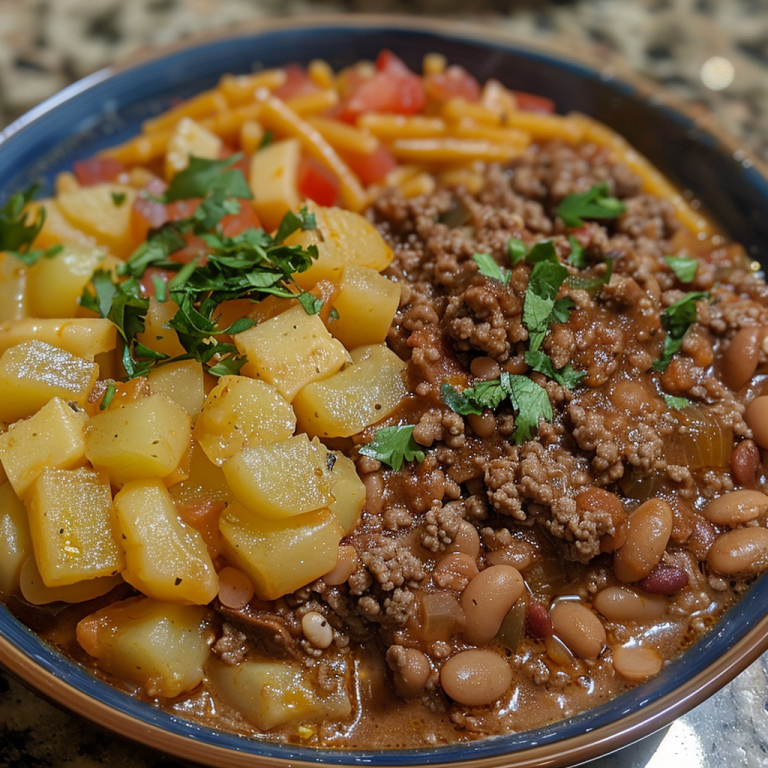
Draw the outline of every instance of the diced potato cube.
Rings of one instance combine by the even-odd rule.
[[[45,221],[33,244],[33,249],[47,249],[60,244],[74,244],[92,248],[96,246],[96,239],[91,235],[86,233],[72,224],[64,215],[56,200],[52,198],[34,200],[26,207],[32,217],[37,216],[37,211],[41,208],[45,208]]]
[[[153,393],[163,394],[181,406],[190,418],[195,419],[205,403],[204,374],[201,363],[195,360],[176,361],[155,367],[148,375],[148,380]]]
[[[297,174],[301,151],[299,139],[286,139],[271,143],[255,152],[252,156],[249,172],[249,181],[253,197],[253,204],[265,230],[270,231],[276,229],[287,211],[299,209],[301,201],[297,188]]]
[[[0,421],[11,422],[32,415],[54,397],[60,397],[68,402],[74,402],[82,408],[98,376],[98,366],[92,362],[41,341],[33,340],[21,343],[6,350],[0,358]]]
[[[325,380],[308,384],[294,398],[293,405],[297,418],[299,428],[312,436],[329,437],[347,437],[358,433],[394,412],[408,393],[404,380],[405,363],[385,345],[370,345],[352,351],[353,364]]]
[[[86,429],[86,456],[96,468],[105,470],[115,485],[122,485],[129,480],[170,475],[182,461],[188,451],[191,433],[191,423],[189,417],[180,406],[162,394],[154,394],[97,414],[91,418]]]
[[[238,503],[229,506],[220,516],[219,525],[225,556],[231,564],[245,573],[254,585],[255,594],[262,600],[272,600],[295,591],[327,573],[335,566],[338,558],[338,545],[344,533],[335,515],[328,508],[281,520],[265,520]]]
[[[27,316],[27,298],[26,291],[28,270],[21,260],[7,253],[0,252],[0,321],[21,319]]]
[[[145,330],[136,335],[137,341],[152,349],[172,357],[183,355],[186,351],[180,342],[177,333],[168,325],[168,321],[173,318],[179,308],[173,301],[159,302],[151,296],[145,322]]]
[[[292,407],[271,384],[243,376],[222,376],[215,388],[209,393],[195,427],[194,435],[211,461],[220,464],[246,446],[262,442],[275,442],[289,439],[295,430],[296,420]]]
[[[300,434],[278,443],[251,445],[223,464],[224,473],[236,498],[249,509],[265,518],[278,519],[299,515],[328,506],[332,502],[330,472],[323,453],[310,442],[306,434]]]
[[[309,383],[329,377],[350,360],[349,355],[343,345],[331,336],[317,315],[308,315],[301,305],[297,305],[269,320],[234,336],[234,340],[240,353],[248,357],[248,362],[243,368],[243,374],[271,383],[289,403],[298,391]]]
[[[197,442],[193,439],[188,477],[169,488],[172,497],[176,503],[183,502],[199,498],[206,498],[216,501],[234,501],[234,497],[221,467],[211,462]]]
[[[115,497],[116,512],[125,550],[126,568],[123,574],[124,579],[147,596],[167,601],[205,605],[218,594],[218,579],[206,545],[199,532],[181,521],[167,488],[159,479],[129,481]]]
[[[31,485],[45,468],[71,469],[85,463],[85,444],[83,432],[87,417],[85,413],[73,411],[63,399],[55,397],[30,418],[16,423],[0,436],[0,459],[16,494],[23,498]]]
[[[34,605],[43,605],[55,602],[78,603],[85,602],[105,595],[117,586],[124,583],[121,575],[102,577],[81,581],[70,585],[51,587],[45,585],[38,569],[34,556],[30,556],[25,560],[20,573],[20,591],[25,600]]]
[[[143,687],[149,697],[175,697],[196,687],[203,680],[203,667],[209,656],[211,630],[209,612],[203,607],[164,603],[150,598],[135,597],[110,605],[83,619],[77,624],[77,640],[89,655],[96,658],[98,667],[122,680],[129,680]]]
[[[184,116],[176,125],[168,141],[165,160],[165,177],[170,180],[174,175],[188,166],[190,157],[194,157],[215,160],[219,158],[222,147],[222,140],[217,136],[192,118]]]
[[[17,320],[8,320],[0,324],[0,353],[11,347],[26,341],[37,340],[66,351],[80,358],[91,361],[98,355],[114,350],[117,345],[117,327],[107,318],[81,319],[45,319],[25,318]]]
[[[271,661],[249,660],[237,665],[231,666],[216,660],[208,667],[208,677],[217,698],[240,713],[246,721],[265,731],[290,724],[296,725],[319,720],[347,718],[352,711],[347,689],[347,672],[345,664],[337,673],[338,678],[332,692],[320,691],[313,682],[310,671],[294,661]]]
[[[333,483],[332,490],[334,501],[329,505],[329,509],[335,514],[346,536],[356,528],[365,505],[366,497],[366,488],[359,476],[355,464],[351,459],[339,452],[330,452],[333,462],[331,477]],[[313,443],[318,439],[314,438]]]
[[[393,261],[393,253],[376,228],[360,214],[339,208],[325,208],[309,202],[308,209],[315,214],[317,228],[312,230],[299,230],[286,239],[286,244],[317,245],[319,256],[308,270],[294,274],[295,281],[306,291],[322,279],[338,282],[347,263],[367,267],[379,272],[386,268]]]
[[[379,344],[384,342],[399,305],[401,291],[400,286],[369,267],[353,265],[347,265],[343,271],[340,284],[340,291],[332,304],[338,316],[327,324],[330,332],[349,349],[372,344]]]
[[[39,259],[29,271],[27,279],[28,307],[31,316],[43,318],[66,318],[74,316],[79,306],[79,301],[84,289],[89,283],[94,272],[104,261],[104,253],[94,246],[67,244],[55,257]]]
[[[58,206],[66,218],[73,226],[94,238],[98,244],[107,247],[112,254],[121,258],[127,258],[137,245],[132,235],[131,224],[131,211],[137,195],[137,190],[130,186],[111,183],[102,183],[84,187],[76,191],[60,194],[57,198]]]
[[[33,556],[32,545],[26,509],[8,481],[0,485],[0,594],[7,597],[19,591],[21,569],[26,559]]]
[[[82,468],[72,470],[46,468],[33,483],[27,504],[30,529],[37,565],[45,585],[49,587],[66,586],[80,581],[119,574],[125,566],[122,549],[118,544],[119,534],[117,530],[108,478],[90,469]]]

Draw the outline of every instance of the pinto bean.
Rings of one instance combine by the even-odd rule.
[[[620,646],[613,649],[613,664],[617,673],[631,682],[641,682],[655,676],[662,668],[662,659],[653,649],[639,646]]]
[[[610,586],[597,593],[593,601],[593,607],[609,621],[620,622],[634,622],[647,623],[655,620],[664,615],[667,606],[664,597],[653,595],[645,595],[630,587],[618,586]]]
[[[474,377],[484,380],[491,380],[499,378],[501,371],[499,364],[493,358],[487,357],[475,357],[470,364],[470,370]]]
[[[675,594],[688,585],[689,578],[688,574],[684,569],[674,566],[659,564],[653,569],[649,575],[637,582],[639,588],[645,592],[652,595],[670,595]]]
[[[605,645],[607,640],[605,630],[602,623],[596,614],[587,606],[583,603],[571,600],[557,600],[550,610],[550,614],[554,632],[573,653],[582,658],[589,659],[596,659]]]
[[[673,523],[673,513],[668,503],[662,499],[654,498],[645,502],[633,512],[628,521],[627,537],[625,543],[614,552],[613,564],[615,576],[622,582],[634,582],[648,575],[660,561],[671,535]]]
[[[340,545],[337,562],[333,569],[326,574],[323,578],[326,584],[332,586],[339,585],[346,582],[349,578],[358,568],[359,560],[357,553],[354,547],[350,545]]]
[[[761,573],[768,568],[768,529],[755,527],[746,527],[731,530],[721,534],[716,538],[709,551],[707,561],[710,567],[715,571],[726,576],[735,575],[748,575]]]
[[[717,525],[727,526],[734,528],[763,516],[768,512],[768,496],[760,491],[744,489],[725,493],[707,504],[701,511],[704,518]]]
[[[730,463],[732,475],[738,484],[743,485],[748,485],[754,482],[756,474],[760,461],[760,450],[752,439],[745,439],[735,446],[730,455]]]
[[[530,567],[536,558],[536,550],[529,542],[522,540],[514,540],[506,546],[488,553],[486,559],[490,565],[497,565],[504,564],[513,566],[519,571],[523,571]]]
[[[496,427],[496,418],[491,411],[485,411],[482,415],[472,414],[468,414],[467,420],[474,433],[481,438],[487,438],[494,434]]]
[[[512,671],[505,659],[496,652],[486,649],[470,649],[458,653],[446,661],[440,672],[440,682],[446,694],[460,704],[468,706],[481,706],[489,704],[498,699],[511,685],[513,677]]]
[[[447,552],[462,552],[476,560],[480,552],[481,545],[479,535],[475,526],[467,520],[462,520],[459,525],[458,530],[453,542],[447,548]]]
[[[480,645],[487,643],[497,634],[507,613],[524,591],[524,582],[519,572],[511,566],[504,565],[489,566],[472,579],[462,593],[460,602],[466,618],[466,624],[463,634],[469,643]]]
[[[741,328],[733,337],[723,356],[722,363],[722,378],[724,383],[734,391],[738,391],[748,383],[754,374],[758,365],[760,348],[765,332],[763,328],[753,327]]]
[[[387,661],[393,672],[393,676],[397,693],[404,698],[411,698],[419,694],[424,688],[429,678],[431,667],[429,660],[426,655],[417,649],[392,646],[387,654]]]
[[[763,395],[752,400],[747,406],[744,416],[746,422],[753,434],[753,438],[758,447],[764,449],[768,449],[768,395]]]
[[[432,577],[437,586],[458,591],[465,589],[468,583],[479,573],[475,560],[465,553],[456,552],[445,555],[436,565]]]

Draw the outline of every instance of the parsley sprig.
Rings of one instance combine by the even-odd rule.
[[[37,186],[33,185],[25,191],[14,193],[0,209],[0,252],[6,252],[21,260],[27,266],[32,266],[42,257],[52,257],[61,252],[62,246],[58,245],[48,249],[29,250],[32,244],[43,227],[46,215],[45,208],[41,206],[33,219],[26,207],[33,198],[37,190]]]
[[[568,195],[561,201],[557,209],[557,213],[563,221],[567,227],[580,227],[584,225],[584,219],[606,219],[617,218],[623,214],[626,209],[625,204],[617,198],[610,196],[610,192],[606,181],[594,185],[584,193],[576,193]]]
[[[674,273],[680,282],[685,283],[692,283],[695,277],[698,269],[698,260],[691,257],[683,257],[671,255],[666,255],[664,259],[666,263]]]
[[[359,448],[360,454],[376,459],[389,466],[396,471],[400,469],[405,461],[415,461],[420,462],[424,461],[426,455],[423,446],[416,442],[413,436],[414,425],[401,425],[381,428],[376,433],[373,441]]]
[[[684,337],[691,326],[696,322],[697,312],[697,302],[704,300],[708,300],[710,296],[708,292],[689,292],[671,305],[662,313],[661,322],[666,334],[660,358],[652,363],[653,369],[660,372],[665,371],[674,355],[680,350]]]

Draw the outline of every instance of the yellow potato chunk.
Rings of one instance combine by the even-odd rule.
[[[297,210],[302,202],[297,190],[297,174],[301,151],[299,139],[286,139],[271,143],[255,152],[252,156],[249,172],[249,182],[253,196],[253,204],[265,230],[269,231],[277,229],[284,215],[290,210]]]
[[[196,418],[202,407],[205,400],[204,375],[202,364],[195,360],[182,360],[161,365],[154,368],[148,375],[148,379],[152,392],[164,395],[179,405],[187,414],[192,419]]]
[[[299,230],[286,239],[286,244],[317,245],[319,256],[308,270],[294,274],[295,281],[307,291],[321,279],[339,282],[344,268],[347,264],[364,266],[379,272],[386,268],[393,261],[393,253],[376,228],[360,214],[339,208],[325,208],[309,202],[308,209],[315,214],[317,228],[312,230]]]
[[[188,476],[169,488],[172,497],[175,502],[186,502],[194,499],[205,498],[215,501],[234,501],[234,497],[221,467],[213,463],[206,455],[197,442],[193,441],[192,446]]]
[[[7,596],[14,594],[19,591],[21,570],[25,560],[33,555],[32,544],[26,510],[24,505],[15,493],[10,483],[5,481],[0,487],[0,595]]]
[[[335,515],[327,508],[280,520],[266,520],[237,503],[229,506],[219,518],[219,528],[226,558],[232,565],[245,573],[254,585],[255,594],[262,600],[273,600],[300,588],[329,572],[336,564],[338,557],[338,545],[344,533]]]
[[[115,485],[122,485],[129,480],[170,475],[180,464],[188,451],[191,432],[191,423],[189,417],[179,405],[162,394],[153,394],[135,401],[109,409],[92,417],[86,428],[86,456],[94,466],[107,472]]]
[[[77,640],[86,652],[97,660],[98,667],[122,680],[128,680],[142,686],[149,697],[175,697],[196,687],[203,680],[203,667],[209,656],[211,633],[209,613],[204,607],[171,604],[148,598],[136,597],[112,604],[81,620],[77,626]]]
[[[87,417],[85,413],[73,411],[63,399],[57,397],[51,400],[30,418],[16,423],[0,436],[0,459],[16,494],[23,498],[31,485],[46,468],[71,469],[85,463],[85,444],[83,432]]]
[[[295,397],[293,403],[299,428],[312,436],[326,437],[347,437],[356,434],[394,412],[408,393],[404,381],[405,364],[386,345],[370,345],[352,351],[353,364],[325,380],[308,384]]]
[[[46,249],[63,243],[79,245],[92,248],[96,246],[96,242],[93,236],[82,231],[68,221],[55,199],[48,198],[31,202],[27,207],[32,217],[36,216],[40,208],[45,208],[45,218],[44,223],[33,244],[34,249]]]
[[[295,725],[328,719],[335,720],[350,716],[352,709],[346,685],[347,670],[345,665],[340,671],[336,666],[337,681],[331,692],[319,690],[310,671],[295,661],[272,661],[248,660],[233,667],[216,660],[208,668],[208,679],[215,693],[216,698],[239,712],[244,719],[262,731],[268,731],[279,726]]]
[[[332,303],[338,317],[329,323],[328,327],[334,337],[338,339],[350,350],[360,346],[383,343],[386,339],[391,324],[399,305],[401,287],[369,267],[348,264],[343,271],[340,283],[340,291]]]
[[[293,410],[285,398],[270,384],[243,376],[230,375],[219,378],[219,382],[208,395],[195,427],[194,435],[211,461],[221,464],[246,446],[262,442],[274,442],[286,440],[295,432],[296,420]]]
[[[180,342],[176,331],[168,326],[168,321],[178,312],[178,306],[173,301],[159,302],[151,296],[145,322],[145,330],[136,335],[137,341],[152,349],[172,357],[183,355],[186,351]]]
[[[235,497],[250,510],[264,518],[281,519],[298,515],[328,506],[332,502],[330,472],[323,453],[310,442],[306,434],[300,434],[278,443],[253,445],[243,450],[223,464],[223,470]]]
[[[248,358],[248,362],[243,368],[243,374],[271,383],[289,403],[298,391],[309,383],[329,377],[350,360],[349,355],[343,345],[331,336],[317,315],[308,315],[301,305],[297,305],[278,315],[235,336],[234,340],[240,353]]]
[[[46,468],[33,483],[27,504],[30,529],[37,565],[44,583],[48,587],[67,586],[80,581],[118,574],[126,566],[122,550],[118,544],[119,534],[117,530],[109,481],[105,476],[86,468],[70,470]]]
[[[185,116],[176,124],[168,141],[165,159],[165,177],[170,180],[177,173],[187,167],[191,156],[213,160],[218,160],[222,146],[222,140],[217,136],[192,118]]]
[[[67,244],[60,253],[50,258],[42,258],[29,270],[27,278],[28,306],[30,315],[41,318],[65,318],[74,316],[79,306],[79,301],[84,289],[88,285],[95,270],[101,265],[105,258],[103,252],[93,246],[77,244]]]
[[[93,361],[95,356],[114,350],[117,345],[117,331],[115,325],[107,318],[81,319],[25,318],[16,320],[10,320],[0,323],[0,353],[11,347],[26,341],[37,340],[66,351],[85,360]]]
[[[136,244],[131,232],[131,211],[137,195],[137,190],[130,186],[111,183],[101,183],[58,195],[57,200],[58,206],[66,219],[76,228],[95,239],[98,244],[107,248],[112,254],[125,259],[132,251]]]
[[[125,550],[126,568],[122,578],[149,597],[175,602],[205,605],[218,594],[218,579],[206,545],[199,532],[181,521],[167,488],[159,479],[129,481],[115,497],[116,512]]]
[[[70,585],[51,587],[45,585],[38,569],[34,556],[30,556],[25,560],[20,573],[20,591],[25,600],[34,605],[43,605],[55,602],[80,603],[105,595],[117,586],[124,583],[121,575],[102,577],[81,581]]]
[[[0,357],[0,421],[11,422],[32,415],[55,396],[83,407],[98,376],[98,366],[92,362],[41,341],[31,340],[19,344],[6,350]]]
[[[0,252],[0,321],[17,320],[27,316],[27,302],[26,291],[28,270],[21,260],[9,254]]]
[[[331,478],[333,483],[332,490],[334,501],[329,505],[329,509],[335,514],[346,536],[356,528],[366,502],[366,489],[357,472],[354,462],[346,456],[338,452],[332,452],[331,456],[335,459],[331,473]]]

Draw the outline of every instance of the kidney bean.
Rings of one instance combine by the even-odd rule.
[[[756,490],[743,489],[725,493],[707,504],[701,511],[703,516],[712,523],[733,528],[761,517],[768,511],[768,495]]]
[[[440,681],[443,689],[450,698],[466,706],[481,706],[489,704],[498,699],[511,685],[513,676],[511,668],[505,659],[496,652],[486,649],[471,649],[457,653],[445,662],[440,673]]]
[[[457,552],[445,555],[437,562],[432,577],[436,585],[440,587],[460,591],[464,589],[472,578],[478,574],[478,570],[475,560],[465,553]]]
[[[641,682],[657,674],[662,668],[662,659],[653,649],[639,646],[620,646],[613,649],[613,664],[617,673],[631,682]]]
[[[605,535],[600,539],[601,552],[610,552],[623,544],[626,536],[626,524],[627,516],[621,501],[617,495],[602,488],[590,487],[580,492],[575,499],[578,513],[581,518],[587,513],[606,512],[611,516],[615,531],[614,535]]]
[[[730,461],[731,471],[735,481],[741,485],[747,485],[752,484],[755,480],[756,473],[760,462],[760,450],[752,439],[745,439],[735,446],[730,455]]]
[[[747,406],[744,416],[746,422],[753,434],[753,439],[759,448],[768,449],[768,396],[764,395],[752,400]]]
[[[652,595],[671,595],[677,593],[687,585],[689,580],[688,572],[678,567],[659,564],[652,570],[650,574],[639,581],[637,586],[643,591]]]
[[[524,589],[524,582],[519,572],[510,565],[497,565],[486,568],[471,580],[461,595],[460,603],[465,615],[466,623],[463,633],[468,642],[477,645],[481,645],[490,641],[498,632],[502,622],[510,609],[521,595]]]
[[[596,614],[583,603],[571,600],[557,600],[549,611],[554,632],[573,653],[582,658],[589,659],[596,659],[606,644],[606,633],[602,623]]]
[[[664,615],[668,603],[663,597],[654,595],[645,595],[632,588],[623,586],[612,586],[604,589],[596,594],[593,600],[593,607],[609,621],[620,622],[635,622],[646,623],[654,621]]]
[[[731,389],[738,391],[748,383],[754,374],[758,364],[760,348],[764,334],[764,329],[756,327],[741,328],[733,337],[723,356],[722,363],[722,380]]]
[[[627,537],[625,543],[614,552],[613,565],[615,575],[621,582],[632,582],[637,581],[648,575],[661,559],[671,534],[673,523],[673,513],[668,503],[662,499],[654,498],[643,503],[633,512],[628,521]]]
[[[768,529],[755,527],[746,527],[731,530],[721,534],[716,538],[709,551],[707,561],[710,567],[715,571],[724,575],[746,575],[762,573],[768,566]]]
[[[526,630],[529,635],[536,638],[545,638],[551,636],[553,632],[553,627],[549,611],[545,605],[538,601],[532,600],[527,603],[526,618]]]

